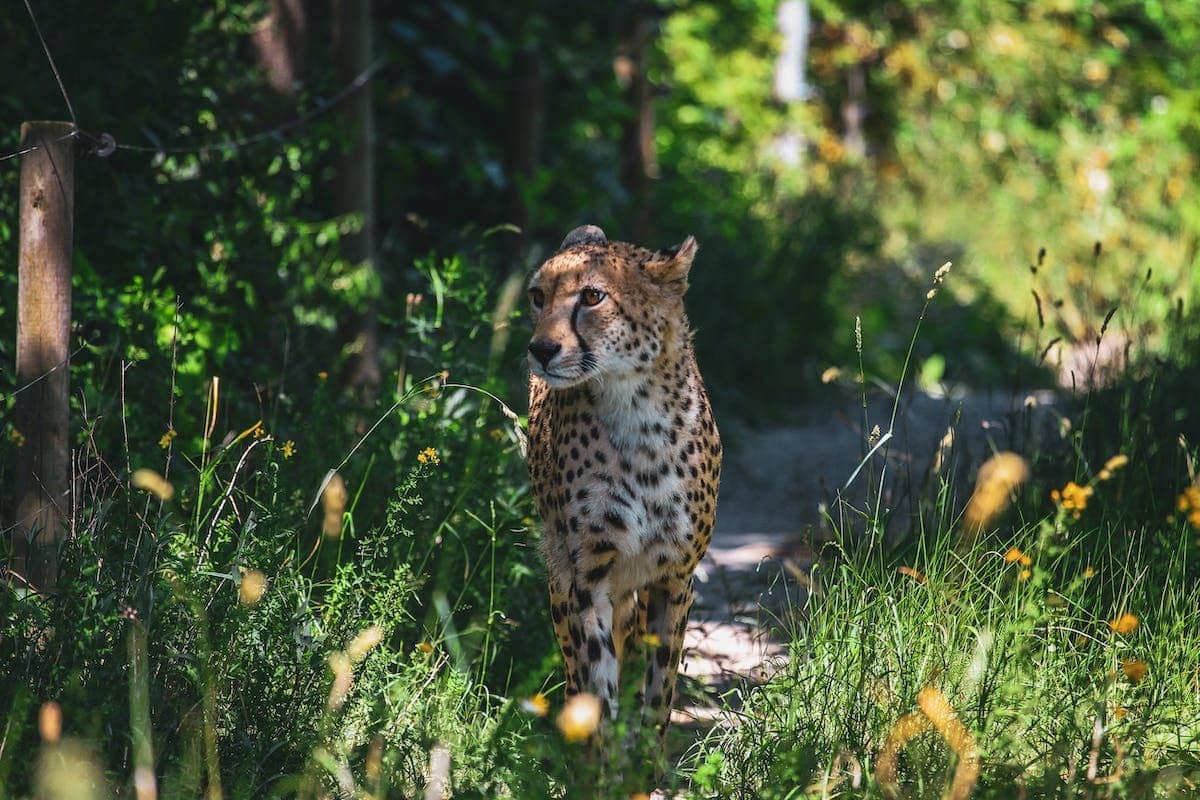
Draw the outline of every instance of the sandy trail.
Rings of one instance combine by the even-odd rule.
[[[681,693],[674,719],[678,725],[706,726],[719,717],[722,702],[716,695],[732,687],[747,687],[764,679],[784,661],[788,628],[795,629],[807,598],[802,579],[812,563],[812,544],[831,533],[823,509],[834,507],[838,493],[863,459],[863,432],[879,425],[881,435],[889,429],[894,402],[884,394],[868,400],[865,429],[861,398],[846,392],[799,412],[792,423],[759,430],[726,430],[727,447],[714,540],[696,578],[697,599],[690,618],[681,670]],[[997,393],[970,391],[949,398],[914,391],[901,403],[891,439],[843,494],[853,503],[863,505],[869,476],[882,486],[883,506],[894,510],[892,529],[904,529],[913,500],[927,484],[931,462],[951,429],[954,446],[944,454],[941,472],[964,486],[980,462],[995,450],[1025,451],[1058,434],[1058,419],[1050,391]],[[886,479],[878,482],[884,464]]]

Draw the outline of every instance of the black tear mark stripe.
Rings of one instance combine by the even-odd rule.
[[[582,296],[582,292],[576,301],[571,315],[570,322],[572,331],[578,340],[581,351],[586,356],[591,353],[591,348],[579,331],[577,323],[578,317],[583,305]]]

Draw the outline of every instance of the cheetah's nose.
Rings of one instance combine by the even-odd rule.
[[[542,339],[531,342],[528,349],[531,354],[542,364],[543,368],[547,368],[550,362],[553,358],[562,348],[561,344]]]

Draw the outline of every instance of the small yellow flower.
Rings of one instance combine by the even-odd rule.
[[[1177,510],[1184,514],[1189,524],[1194,528],[1200,530],[1200,488],[1194,485],[1189,487],[1177,498]]]
[[[295,453],[295,445],[293,440],[286,440],[281,447],[281,452],[285,459],[291,458]]]
[[[569,698],[556,720],[558,727],[568,742],[581,742],[593,735],[599,727],[601,716],[601,702],[597,697],[589,693],[580,693]]]
[[[661,646],[661,640],[659,636],[649,632],[642,637],[643,642],[646,646],[654,648]]]
[[[170,446],[172,442],[177,436],[177,432],[171,427],[166,430],[166,431],[160,439],[158,443],[161,448],[165,449]]]
[[[440,464],[440,459],[436,450],[431,447],[427,447],[416,456],[419,463],[436,465]]]
[[[1122,670],[1125,676],[1131,683],[1136,684],[1140,683],[1145,676],[1148,670],[1148,666],[1146,662],[1136,660],[1122,661]]]
[[[1022,569],[1018,575],[1018,579],[1022,582],[1028,581],[1031,577],[1032,573],[1031,569],[1027,568]]]
[[[1122,635],[1126,635],[1134,631],[1139,626],[1139,620],[1137,616],[1131,613],[1125,612],[1116,618],[1108,622],[1110,629],[1115,632]]]
[[[317,374],[317,378],[321,381],[326,381],[328,378],[328,372],[324,371],[319,371]]]
[[[1094,567],[1089,565],[1084,569],[1082,574],[1084,579],[1088,579],[1089,580],[1095,577],[1096,571]]]
[[[417,644],[417,649],[421,652],[425,654],[429,654],[433,652],[434,648],[432,644],[428,642],[424,641]]]
[[[549,703],[546,697],[542,693],[538,693],[530,697],[523,699],[520,704],[522,709],[527,713],[533,716],[539,717],[543,717],[548,713],[549,707]]]
[[[1078,519],[1081,515],[1081,511],[1087,508],[1088,499],[1094,494],[1094,489],[1090,486],[1082,486],[1073,481],[1069,481],[1060,492],[1057,488],[1051,492],[1051,499],[1063,509],[1072,513],[1073,518]]]
[[[9,440],[18,448],[23,447],[25,443],[25,438],[22,432],[15,428],[11,428],[8,433]]]
[[[1004,559],[1006,563],[1018,563],[1024,567],[1029,567],[1032,563],[1032,558],[1017,547],[1011,547],[1005,554]]]
[[[1124,720],[1127,715],[1127,711],[1124,707],[1117,703],[1113,710],[1113,716],[1118,720]]]

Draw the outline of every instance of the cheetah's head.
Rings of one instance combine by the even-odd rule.
[[[534,327],[528,358],[532,372],[555,388],[566,388],[590,380],[649,371],[661,354],[683,345],[689,335],[683,306],[688,274],[698,246],[691,235],[676,247],[656,252],[624,242],[609,242],[599,227],[586,225],[570,232],[556,253],[535,270],[528,287]]]

